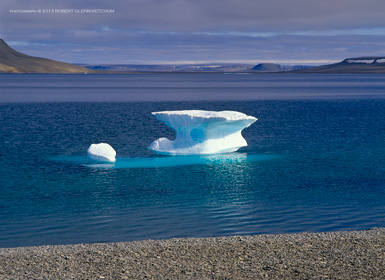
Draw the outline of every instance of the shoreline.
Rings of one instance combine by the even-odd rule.
[[[127,242],[45,246],[32,247],[0,248],[0,279],[307,279],[311,278],[322,279],[383,279],[385,272],[385,228],[374,228],[366,231],[350,231],[315,233],[218,237],[210,238],[186,238]]]

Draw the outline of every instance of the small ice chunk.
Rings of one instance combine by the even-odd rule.
[[[109,144],[105,143],[100,143],[96,144],[91,144],[87,151],[88,157],[93,160],[101,162],[115,162],[116,152]]]

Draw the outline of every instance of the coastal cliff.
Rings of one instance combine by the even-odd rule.
[[[320,66],[313,67],[291,71],[293,73],[298,73],[331,74],[385,74],[385,56],[381,57],[367,57],[347,58],[342,61],[338,63]]]
[[[4,40],[0,39],[0,73],[93,73],[94,71],[81,66],[76,65],[43,58],[30,56],[17,51],[10,47]]]

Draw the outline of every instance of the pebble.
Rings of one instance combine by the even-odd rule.
[[[385,228],[376,228],[363,231],[269,235],[235,236],[212,238],[152,240],[133,242],[32,247],[0,249],[0,279],[162,279],[384,279],[385,271]]]

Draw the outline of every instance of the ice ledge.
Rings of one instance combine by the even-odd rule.
[[[225,153],[237,151],[241,147],[247,146],[247,142],[242,136],[241,131],[245,128],[249,126],[257,120],[255,117],[249,116],[239,112],[233,111],[223,111],[217,112],[213,111],[193,110],[184,110],[180,111],[165,111],[152,113],[157,119],[163,122],[170,127],[176,132],[176,138],[172,141],[166,138],[160,138],[151,143],[148,149],[160,154],[175,155],[188,155]]]

